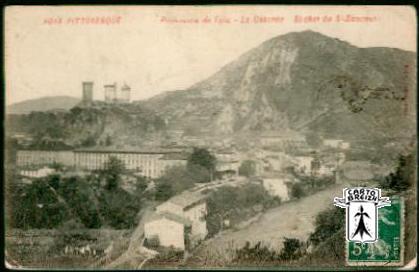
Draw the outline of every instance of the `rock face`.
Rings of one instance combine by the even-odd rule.
[[[302,132],[313,131],[328,137],[337,137],[347,139],[358,139],[364,137],[404,137],[413,135],[415,131],[416,71],[416,53],[390,48],[358,48],[346,42],[311,31],[305,31],[283,35],[269,40],[244,54],[207,79],[192,86],[186,90],[171,92],[152,98],[144,103],[158,111],[165,117],[170,126],[183,128],[188,132],[211,134],[230,134],[234,132],[251,132],[269,130],[293,129]]]
[[[165,128],[164,120],[159,117],[152,111],[145,109],[138,105],[106,105],[102,103],[97,103],[88,107],[81,107],[77,106],[66,112],[33,112],[29,114],[17,115],[8,115],[6,121],[8,133],[24,133],[34,136],[37,140],[38,144],[46,140],[58,140],[68,145],[75,147],[82,146],[105,145],[138,145],[149,137],[153,137],[159,131]]]

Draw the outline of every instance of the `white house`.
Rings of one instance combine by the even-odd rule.
[[[149,221],[145,223],[144,228],[144,232],[146,240],[157,239],[160,246],[169,247],[173,247],[181,250],[185,250],[186,244],[185,242],[188,230],[186,229],[191,227],[191,221],[180,216],[170,213],[164,213],[157,213],[152,216]]]
[[[207,207],[205,199],[207,197],[199,192],[186,191],[179,195],[173,197],[160,205],[156,207],[157,212],[169,212],[190,220],[192,223],[192,228],[191,237],[195,240],[201,240],[205,238],[207,234],[207,229],[205,217],[207,212]]]
[[[289,189],[287,185],[288,183],[292,182],[292,178],[286,175],[281,175],[274,177],[276,176],[263,177],[263,185],[266,190],[273,196],[277,196],[281,198],[282,201],[287,201],[291,198],[290,197]]]
[[[350,147],[350,143],[340,139],[324,139],[323,141],[323,145],[329,147],[343,149],[349,149]]]
[[[161,246],[173,246],[180,249],[185,249],[188,242],[193,247],[206,237],[208,232],[205,218],[207,211],[206,201],[205,200],[206,196],[197,191],[193,191],[189,190],[179,195],[173,197],[156,207],[156,213],[155,218],[147,222],[144,230],[146,237],[153,237],[158,238]]]
[[[45,177],[49,175],[54,173],[56,171],[53,169],[48,167],[44,167],[36,170],[21,170],[20,173],[21,176],[31,178],[38,178]]]

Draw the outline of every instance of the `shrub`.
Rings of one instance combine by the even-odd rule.
[[[239,249],[236,250],[236,256],[234,260],[232,261],[239,263],[253,263],[260,264],[264,262],[280,261],[280,255],[275,251],[270,249],[266,246],[263,246],[261,242],[260,241],[257,243],[252,247],[251,247],[249,242],[246,242],[245,246],[243,248]]]
[[[391,173],[380,182],[380,186],[385,189],[390,189],[399,192],[407,190],[415,181],[416,165],[416,160],[414,154],[409,154],[411,155],[403,156],[403,155],[399,157],[398,165],[395,173]]]
[[[319,213],[316,218],[315,224],[315,228],[314,232],[310,235],[309,240],[311,242],[316,246],[316,245],[330,237],[338,231],[345,226],[345,210],[341,208],[337,207],[332,208],[327,210]]]
[[[239,175],[243,176],[248,177],[255,175],[256,171],[256,164],[254,161],[248,160],[244,160],[246,161],[243,161],[238,170],[239,174]]]
[[[305,196],[305,192],[303,187],[301,183],[296,183],[292,185],[291,190],[291,196],[298,199]]]
[[[297,239],[293,238],[285,238],[285,240],[283,243],[283,247],[280,253],[280,259],[283,260],[292,260],[297,259],[303,255],[302,249],[304,244]]]

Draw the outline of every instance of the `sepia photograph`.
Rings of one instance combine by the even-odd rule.
[[[4,161],[4,265],[10,269],[44,269],[139,270],[170,269],[229,270],[262,269],[285,270],[398,268],[413,269],[417,266],[417,13],[413,6],[318,6],[276,5],[122,6],[7,6],[4,15],[4,74],[5,78]]]

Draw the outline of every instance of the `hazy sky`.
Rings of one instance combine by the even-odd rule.
[[[10,104],[24,100],[44,96],[67,95],[77,97],[81,97],[81,82],[86,80],[94,81],[94,99],[103,99],[103,85],[116,82],[120,85],[125,82],[133,88],[132,96],[134,100],[147,98],[167,90],[183,89],[209,76],[223,66],[248,50],[273,37],[292,31],[312,30],[347,41],[354,45],[361,47],[384,46],[416,51],[416,17],[414,8],[375,6],[365,7],[343,6],[334,7],[306,6],[251,6],[163,7],[150,6],[144,7],[123,6],[117,7],[89,7],[14,7],[6,9],[6,103]],[[119,24],[75,24],[75,19],[79,17],[87,18],[108,17],[114,19],[119,17]],[[342,18],[348,15],[360,17],[368,16],[369,22],[336,22],[337,14]],[[254,17],[276,17],[271,23],[253,22]],[[199,20],[200,23],[173,23],[175,19]],[[296,23],[295,16],[312,16],[309,21]],[[61,23],[50,24],[44,23],[47,18],[61,18]],[[217,24],[214,17],[230,19],[230,24]],[[249,23],[241,24],[241,17],[249,17]],[[211,19],[210,23],[201,23],[204,17]],[[330,22],[321,21],[326,14]],[[172,22],[162,22],[163,17]]]

